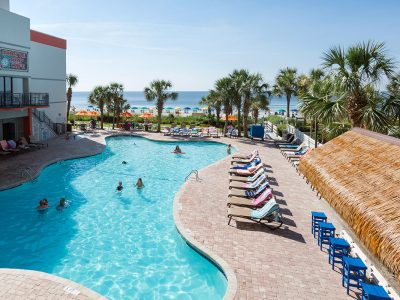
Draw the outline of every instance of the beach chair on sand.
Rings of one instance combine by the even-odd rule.
[[[273,198],[272,190],[268,189],[267,189],[257,197],[248,199],[249,198],[235,197],[228,197],[227,202],[227,206],[230,207],[233,205],[238,206],[243,206],[250,207],[254,208],[262,206],[264,203]]]
[[[279,206],[274,198],[270,199],[261,209],[255,210],[250,208],[242,207],[230,207],[228,210],[228,225],[230,225],[231,220],[233,217],[237,218],[241,218],[253,221],[264,225],[273,230],[280,228],[283,224]]]
[[[248,183],[253,182],[258,179],[258,177],[262,175],[263,173],[268,179],[268,177],[264,169],[259,169],[256,173],[250,176],[242,176],[230,175],[229,180],[229,182],[235,182]]]
[[[250,154],[246,155],[236,154],[232,155],[232,159],[243,159],[243,160],[251,158],[254,154],[257,155],[258,155],[258,150],[256,149],[254,149]]]

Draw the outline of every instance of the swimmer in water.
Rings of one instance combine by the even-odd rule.
[[[62,210],[67,207],[66,201],[65,198],[61,198],[59,203],[56,208],[58,210]]]
[[[43,200],[40,200],[39,204],[36,208],[38,209],[36,210],[44,210],[48,208],[49,208],[48,202],[47,199],[42,199]]]
[[[174,149],[172,153],[179,154],[184,154],[184,152],[182,152],[182,151],[178,145],[177,145],[175,149]]]
[[[227,147],[227,154],[230,155],[231,153],[232,147],[230,143]]]
[[[144,186],[143,182],[141,178],[140,177],[135,185],[138,189],[140,189],[144,187]]]
[[[127,164],[127,162],[126,161],[122,161],[122,164]]]
[[[121,192],[123,188],[122,183],[120,180],[119,183],[117,187],[116,186],[116,191],[119,192]]]

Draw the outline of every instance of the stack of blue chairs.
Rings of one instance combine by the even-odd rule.
[[[360,258],[354,258],[349,256],[350,252],[350,244],[344,239],[335,237],[336,227],[331,223],[327,222],[327,216],[322,212],[311,211],[312,218],[311,227],[311,232],[314,237],[317,235],[318,244],[321,251],[323,246],[324,245],[328,245],[328,262],[332,265],[332,269],[334,269],[336,263],[340,263],[342,267],[342,286],[346,288],[348,295],[350,287],[355,287],[362,290],[362,300],[387,300],[391,299],[387,292],[380,286],[366,283],[366,275],[367,267]]]

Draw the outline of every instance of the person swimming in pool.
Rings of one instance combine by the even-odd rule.
[[[44,210],[50,207],[48,204],[47,198],[46,200],[45,198],[39,201],[39,205],[36,207],[38,211],[39,210]]]
[[[228,144],[227,149],[227,154],[230,155],[232,150],[232,148],[231,144]]]
[[[119,181],[119,183],[117,187],[116,186],[116,191],[119,192],[121,192],[123,189],[122,181]]]
[[[56,209],[58,210],[62,210],[67,207],[67,203],[65,199],[66,198],[60,198],[59,204],[57,205]]]
[[[141,178],[140,177],[135,185],[137,189],[140,189],[144,187],[144,184]]]
[[[122,161],[122,164],[127,164],[127,162],[126,161]]]
[[[173,151],[172,153],[177,154],[184,154],[184,152],[182,152],[182,151],[178,145],[177,145]]]

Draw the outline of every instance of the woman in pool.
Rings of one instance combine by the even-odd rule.
[[[38,207],[37,205],[37,210],[44,210],[48,208],[49,208],[48,202],[47,199],[44,199],[40,200]]]
[[[184,154],[184,152],[182,152],[182,151],[178,145],[177,145],[175,149],[174,149],[172,153],[179,154]]]
[[[119,183],[117,187],[116,186],[116,191],[119,192],[121,192],[123,188],[122,182],[120,180]]]
[[[141,178],[140,177],[135,185],[137,188],[138,189],[140,189],[144,187],[144,186],[143,182]]]

